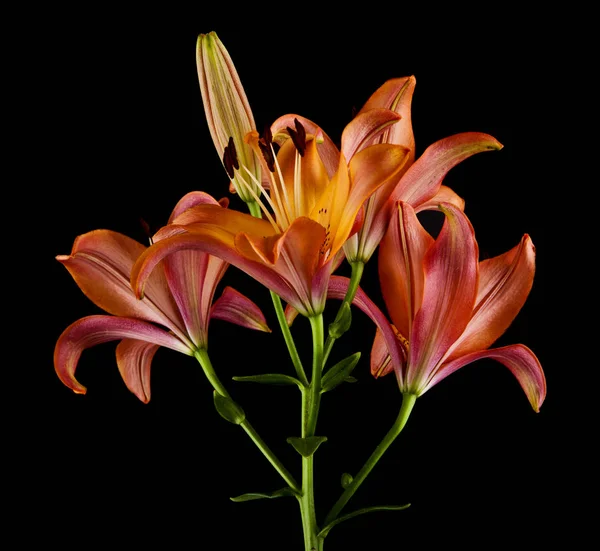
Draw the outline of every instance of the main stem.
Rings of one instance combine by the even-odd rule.
[[[267,459],[288,485],[297,492],[301,491],[297,482],[260,436],[246,418],[240,425]],[[205,374],[210,383],[215,390],[224,397],[231,398],[228,392],[221,382],[216,374],[206,349],[197,349],[194,355],[202,367]]]
[[[345,490],[329,512],[325,520],[325,525],[335,520],[343,508],[353,495],[392,443],[402,431],[410,415],[416,401],[417,395],[409,393],[404,393],[399,414],[394,424],[376,448],[350,484]]]
[[[312,377],[309,387],[302,390],[302,438],[314,437],[316,428],[320,402],[321,380],[321,374],[323,366],[323,345],[324,335],[322,314],[309,317],[311,323],[313,342],[313,364]],[[305,551],[323,551],[323,539],[317,536],[319,531],[316,520],[314,492],[314,476],[313,472],[314,462],[314,454],[307,457],[302,457],[302,494],[299,500],[301,512],[305,545]]]

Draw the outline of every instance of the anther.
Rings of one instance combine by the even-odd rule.
[[[300,155],[303,156],[305,152],[306,148],[306,132],[304,127],[298,120],[294,118],[295,130],[290,127],[287,127],[287,131]]]

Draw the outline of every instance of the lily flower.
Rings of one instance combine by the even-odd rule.
[[[247,133],[256,129],[253,115],[238,73],[228,52],[214,31],[207,34],[200,34],[197,41],[196,56],[200,88],[206,117],[213,142],[227,172],[231,178],[234,162],[239,164],[251,175],[250,179],[261,181],[260,164],[255,159],[253,152],[243,139]],[[230,191],[238,193],[246,203],[251,203],[255,200],[246,187],[240,184],[237,177],[232,176],[230,186]],[[251,182],[248,186],[257,194],[258,188]]]
[[[486,133],[470,132],[461,133],[439,140],[431,145],[415,161],[415,141],[412,126],[411,111],[412,99],[416,81],[414,76],[388,80],[373,94],[357,114],[356,119],[364,118],[373,109],[389,109],[401,115],[399,122],[387,128],[380,134],[358,144],[343,139],[342,151],[348,159],[356,152],[375,143],[386,143],[403,145],[410,149],[409,159],[394,181],[390,181],[375,192],[365,204],[363,224],[359,231],[343,246],[348,261],[368,261],[378,246],[387,228],[395,205],[399,200],[409,204],[417,211],[435,209],[440,202],[449,202],[464,210],[464,200],[442,182],[449,170],[472,155],[483,151],[498,150],[503,147],[496,139]]]
[[[401,392],[420,396],[458,369],[479,359],[491,358],[505,365],[517,379],[534,410],[538,412],[546,396],[545,376],[539,360],[529,348],[521,344],[489,348],[505,331],[523,306],[532,286],[535,268],[535,250],[529,235],[524,235],[519,244],[504,254],[478,262],[478,247],[471,224],[459,208],[449,203],[439,206],[447,218],[436,240],[420,224],[413,208],[401,201],[380,246],[379,259],[379,273],[382,295],[392,322],[388,322],[383,314],[360,289],[353,302],[372,318],[378,327],[371,354],[371,372],[376,378],[394,370]],[[348,283],[346,278],[334,278],[328,294],[333,298],[343,299]]]
[[[357,216],[364,202],[377,188],[396,176],[406,160],[408,150],[400,145],[378,144],[362,149],[347,163],[344,155],[337,153],[337,168],[331,177],[317,148],[324,143],[324,133],[316,126],[306,129],[298,117],[294,117],[294,124],[284,129],[287,137],[277,149],[269,129],[262,138],[253,130],[245,137],[269,181],[268,189],[241,165],[237,171],[238,179],[261,208],[264,218],[257,218],[244,213],[219,208],[214,205],[200,205],[188,210],[154,236],[154,245],[141,255],[133,269],[132,286],[138,296],[143,296],[145,283],[157,263],[174,252],[190,249],[201,250],[219,257],[246,272],[306,316],[318,315],[324,308],[329,277],[343,257],[342,245],[357,228]],[[361,128],[354,126],[356,134],[367,138],[380,130],[380,117],[369,117]],[[385,110],[387,119],[395,122],[398,116],[390,111]],[[252,191],[251,183],[260,188],[261,196]]]
[[[150,400],[150,369],[152,360],[159,347],[163,346],[191,356],[200,349],[206,349],[209,319],[221,319],[256,330],[269,331],[265,318],[259,308],[245,296],[229,287],[225,288],[220,298],[213,303],[214,293],[229,264],[220,259],[198,251],[184,251],[171,256],[148,278],[145,299],[138,300],[131,289],[130,282],[132,266],[148,247],[120,233],[107,230],[95,230],[77,237],[70,255],[60,255],[56,257],[68,270],[83,293],[99,307],[112,315],[94,315],[82,318],[70,325],[60,336],[55,347],[54,360],[55,370],[62,382],[76,393],[85,394],[86,388],[74,377],[81,353],[89,347],[109,341],[120,340],[116,350],[117,365],[123,379],[129,389],[145,404]],[[172,220],[194,206],[203,204],[226,211],[227,199],[218,202],[206,193],[192,192],[180,199],[171,216]]]

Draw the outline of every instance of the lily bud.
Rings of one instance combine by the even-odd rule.
[[[233,188],[245,202],[254,202],[253,192],[259,194],[256,182],[260,182],[261,175],[259,166],[250,147],[244,142],[244,136],[249,132],[256,129],[252,112],[239,77],[230,56],[215,32],[200,34],[197,43],[197,66],[201,93],[208,125],[215,147],[230,177]],[[232,151],[236,158],[236,162],[232,163]],[[233,143],[233,148],[230,143],[231,139]],[[232,165],[237,165],[233,170]]]

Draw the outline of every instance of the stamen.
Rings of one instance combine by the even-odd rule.
[[[270,172],[275,172],[275,161],[273,153],[271,147],[267,144],[266,144],[259,140],[258,144]]]
[[[293,120],[295,125],[295,130],[290,127],[286,127],[287,131],[300,155],[300,156],[304,156],[306,148],[306,131],[303,125],[302,125],[297,118]]]
[[[139,219],[139,220],[143,230],[149,240],[151,246],[153,242],[151,230],[149,224],[142,218]]]
[[[223,164],[230,179],[233,179],[235,175],[234,171],[239,169],[240,165],[238,159],[235,144],[232,137],[229,137],[228,145],[224,148],[223,159]]]
[[[238,180],[246,189],[252,196],[255,201],[256,201],[270,223],[277,232],[281,232],[280,228],[277,224],[264,204],[248,182],[243,178],[241,174],[238,174]],[[261,186],[260,189],[264,192]],[[269,198],[268,197],[265,193],[265,197]],[[249,170],[245,167],[244,167],[247,171]]]
[[[276,156],[275,157],[275,166],[276,170],[283,192],[285,208],[287,218],[290,223],[292,219],[295,216],[292,208],[293,205],[290,202],[282,172]],[[271,187],[276,189],[277,183],[275,177],[271,175]],[[273,151],[274,153],[274,149],[272,146]]]
[[[301,155],[298,150],[295,157],[294,178],[294,192],[295,214],[296,218],[302,215],[303,211],[302,196],[301,166]]]

